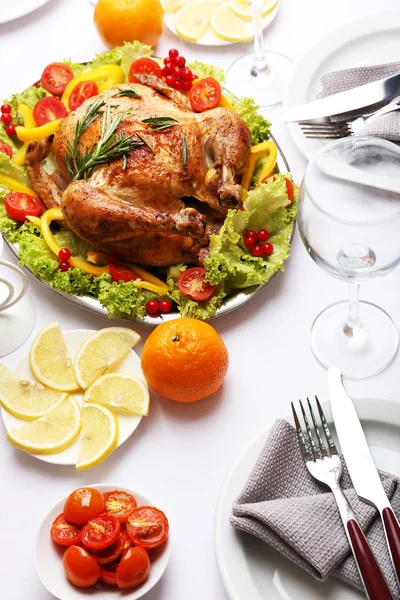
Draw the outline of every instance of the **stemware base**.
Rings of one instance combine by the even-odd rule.
[[[398,350],[399,342],[399,334],[390,316],[381,308],[371,303],[362,301],[359,304],[360,321],[363,327],[350,330],[346,326],[349,305],[347,301],[341,301],[327,307],[319,314],[312,325],[311,336],[311,347],[315,356],[322,366],[326,368],[333,366],[338,367],[346,378],[364,378],[377,374],[385,369],[393,360]]]
[[[35,308],[33,303],[28,296],[24,296],[18,303],[8,309],[0,312],[0,357],[6,356],[21,346],[27,340],[31,333],[35,323]]]

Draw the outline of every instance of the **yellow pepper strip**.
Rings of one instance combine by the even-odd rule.
[[[24,193],[32,196],[38,198],[37,194],[30,188],[25,185],[19,181],[9,176],[0,173],[0,185],[3,185],[13,191]]]
[[[221,106],[230,110],[234,111],[234,107],[233,106],[226,97],[227,96],[222,95],[221,97],[220,106]]]
[[[101,92],[125,81],[124,73],[121,67],[117,65],[109,64],[110,65],[105,65],[84,73],[73,78],[67,85],[62,96],[61,100],[68,112],[70,112],[69,99],[74,88],[81,82],[90,80],[96,83],[103,82],[102,84],[98,86],[98,91]]]
[[[136,281],[135,284],[137,287],[149,290],[159,294],[160,295],[166,295],[169,291],[169,286],[164,282],[140,267],[134,264],[129,264],[136,273],[142,277],[143,281]]]
[[[29,129],[36,128],[36,124],[35,120],[33,116],[33,110],[28,106],[24,104],[18,104],[18,114],[23,116],[24,123],[24,127]],[[14,155],[12,159],[13,164],[21,167],[24,163],[26,152],[30,141],[26,141],[17,151]]]
[[[31,215],[27,215],[26,218],[33,224],[40,228],[41,228],[41,221],[40,217],[33,216]]]
[[[260,180],[272,172],[277,158],[277,152],[276,145],[272,142],[263,142],[252,147],[250,151],[250,156],[247,162],[241,183],[242,189],[248,190],[253,176],[256,164],[259,158],[266,156],[268,156],[268,160],[266,164],[263,168]],[[263,174],[264,172],[268,174]]]
[[[23,126],[16,126],[16,133],[19,140],[24,142],[37,141],[41,141],[46,137],[50,135],[55,131],[62,119],[59,119],[49,122],[44,125],[38,127],[32,128],[27,128]]]

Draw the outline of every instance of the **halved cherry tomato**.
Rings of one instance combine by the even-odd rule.
[[[120,534],[116,542],[115,542],[106,548],[96,551],[92,551],[92,555],[95,559],[100,565],[111,563],[118,559],[123,552],[125,548],[125,541],[124,537]]]
[[[118,561],[113,563],[102,566],[100,580],[107,584],[115,586],[117,585],[116,576],[116,572],[119,565]]]
[[[206,269],[202,267],[193,267],[187,269],[180,274],[178,280],[178,287],[180,292],[185,296],[196,301],[202,301],[211,297],[217,286],[213,286],[204,281],[206,274]]]
[[[129,589],[143,584],[148,578],[150,571],[150,559],[145,549],[141,547],[132,547],[127,550],[120,562],[116,572],[116,583],[120,589]]]
[[[92,488],[79,488],[70,494],[65,503],[64,508],[64,514],[67,520],[73,523],[85,525],[89,520],[93,519],[103,513],[105,508],[105,502],[103,494]]]
[[[86,80],[88,81],[83,81],[77,84],[74,89],[73,89],[69,98],[69,106],[71,111],[75,110],[80,106],[88,99],[98,94],[98,88],[95,82],[90,80]]]
[[[2,152],[9,156],[10,160],[12,157],[12,147],[8,144],[5,142],[0,140],[0,152]]]
[[[126,492],[118,490],[112,491],[104,494],[105,502],[105,512],[111,514],[118,519],[120,523],[127,521],[128,515],[137,507],[137,503],[134,496]]]
[[[286,191],[288,198],[289,202],[287,206],[291,203],[294,197],[294,189],[293,184],[291,180],[287,178],[285,178],[286,187]],[[273,177],[273,181],[275,181],[275,176],[276,175],[272,174],[263,179],[261,183],[267,183],[269,178]]]
[[[82,531],[82,543],[88,548],[92,550],[101,550],[116,542],[120,534],[120,525],[117,519],[109,514],[105,513],[95,518],[90,520],[84,527]]]
[[[45,89],[52,94],[57,95],[62,95],[66,86],[74,77],[72,69],[67,65],[63,63],[59,63],[55,62],[48,65],[44,70],[42,74],[41,81],[42,84]]]
[[[193,110],[199,112],[203,112],[217,107],[220,103],[222,94],[220,85],[218,81],[211,77],[201,79],[201,80],[194,84],[189,93],[189,99]]]
[[[59,99],[51,96],[47,96],[39,100],[36,104],[33,110],[33,114],[36,124],[39,126],[45,125],[47,123],[67,116],[67,111],[65,107]]]
[[[78,545],[81,540],[81,527],[75,525],[71,523],[69,523],[65,517],[64,513],[62,513],[54,520],[51,530],[51,536],[54,542],[58,544],[63,546],[67,546]]]
[[[125,544],[124,547],[124,551],[126,551],[132,544],[132,542],[128,534],[126,526],[126,523],[120,523],[121,531],[120,529],[120,534],[124,539]]]
[[[142,506],[135,509],[129,516],[127,522],[127,532],[133,543],[144,548],[149,549],[155,548],[164,543],[167,538],[169,530],[169,524],[167,518],[164,513],[155,507],[147,506]]]
[[[19,222],[24,222],[27,220],[27,216],[38,216],[42,210],[42,206],[39,200],[27,194],[20,192],[10,192],[5,196],[4,204],[7,215],[12,219]]]
[[[95,584],[99,580],[101,573],[101,568],[92,556],[84,548],[77,546],[71,546],[64,552],[63,561],[64,569],[67,577],[73,584],[79,587],[89,587]]]
[[[140,82],[134,75],[143,74],[147,74],[154,75],[160,78],[162,77],[161,69],[157,62],[149,58],[140,58],[132,63],[130,67],[128,76],[129,82]]]
[[[136,271],[114,263],[110,263],[109,266],[111,278],[116,282],[121,281],[126,282],[133,281],[138,279],[142,280],[142,276],[141,278]]]

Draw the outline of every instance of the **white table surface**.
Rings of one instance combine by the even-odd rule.
[[[212,397],[196,404],[184,406],[152,395],[151,412],[128,442],[100,466],[78,474],[73,468],[48,465],[13,449],[0,430],[0,546],[1,598],[5,600],[49,600],[53,597],[43,588],[34,571],[32,549],[39,523],[51,505],[77,487],[97,482],[112,482],[139,490],[160,506],[170,518],[172,549],[169,566],[161,582],[145,597],[150,600],[228,600],[216,566],[213,542],[214,512],[220,488],[230,466],[247,442],[277,417],[288,412],[288,402],[315,393],[324,398],[327,391],[325,372],[314,359],[309,347],[310,324],[317,313],[328,304],[347,296],[345,285],[322,272],[307,256],[297,234],[285,273],[277,276],[255,300],[239,310],[212,322],[229,349],[230,369],[222,389]],[[103,48],[92,21],[93,6],[86,0],[52,0],[46,6],[19,20],[0,26],[0,98],[37,80],[46,64],[67,57],[86,58]],[[320,0],[281,0],[280,14],[265,34],[266,45],[295,59],[305,52],[321,35],[361,15],[398,8],[398,0],[340,0],[330,3]],[[112,324],[106,319],[80,309],[30,278],[29,294],[35,304],[37,316],[34,332],[24,346],[2,361],[12,368],[19,356],[27,351],[35,333],[50,321],[59,320],[63,329],[87,328],[98,329]],[[170,47],[178,47],[185,56],[227,66],[239,55],[251,49],[251,45],[233,45],[221,49],[203,48],[181,43],[166,30],[156,50],[163,56]],[[385,307],[400,329],[400,269],[381,280],[366,284],[361,291],[362,297]],[[350,383],[350,390],[356,394],[373,394],[400,399],[399,380],[400,354],[387,370],[374,378]],[[296,180],[300,180],[306,164],[287,133],[278,109],[268,115],[273,121],[273,131],[286,155]],[[135,326],[145,340],[150,331],[146,326]],[[2,258],[15,260],[6,247]]]

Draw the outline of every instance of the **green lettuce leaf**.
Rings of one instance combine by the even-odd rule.
[[[188,65],[192,72],[200,78],[212,77],[222,84],[225,78],[224,70],[218,67],[195,60]]]
[[[97,297],[100,302],[109,312],[109,316],[113,316],[123,318],[133,319],[137,317],[143,318],[146,314],[146,303],[152,299],[159,298],[155,293],[145,290],[141,290],[135,286],[133,282],[124,283],[120,282],[112,282],[110,276],[103,275],[98,287]]]
[[[3,101],[12,105],[13,109],[12,114],[15,119],[16,111],[18,104],[25,104],[31,108],[34,108],[35,105],[40,99],[49,95],[47,91],[43,87],[40,83],[37,88],[34,84],[21,93],[16,93],[10,98]]]
[[[95,251],[95,248],[85,241],[80,238],[70,230],[62,228],[54,235],[55,239],[60,246],[68,248],[71,252],[74,257],[79,258],[85,261],[87,260],[87,253],[91,251]]]
[[[29,180],[27,174],[25,167],[14,165],[8,155],[0,151],[0,172],[15,179],[28,186],[30,186]]]
[[[129,69],[132,63],[139,58],[144,57],[149,57],[153,55],[153,50],[150,46],[143,44],[136,40],[133,42],[126,42],[124,45],[116,47],[111,50],[97,54],[91,64],[91,68],[94,68],[102,66],[106,64],[116,64],[121,66],[127,78]]]
[[[231,93],[227,92],[225,95],[235,110],[246,122],[251,132],[253,145],[268,140],[271,126],[270,122],[263,117],[258,111],[259,107],[252,98],[247,97],[237,98]]]
[[[168,271],[167,282],[170,287],[170,291],[168,295],[176,304],[182,316],[191,318],[204,319],[202,320],[215,316],[217,310],[221,305],[226,295],[224,284],[220,284],[210,299],[202,302],[196,302],[183,295],[179,290],[177,284],[178,275],[188,267],[182,264],[170,267]]]
[[[72,69],[73,73],[75,77],[79,75],[88,70],[89,70],[89,64],[91,63],[85,64],[81,64],[83,63],[76,62],[71,59],[64,59],[63,62]]]

